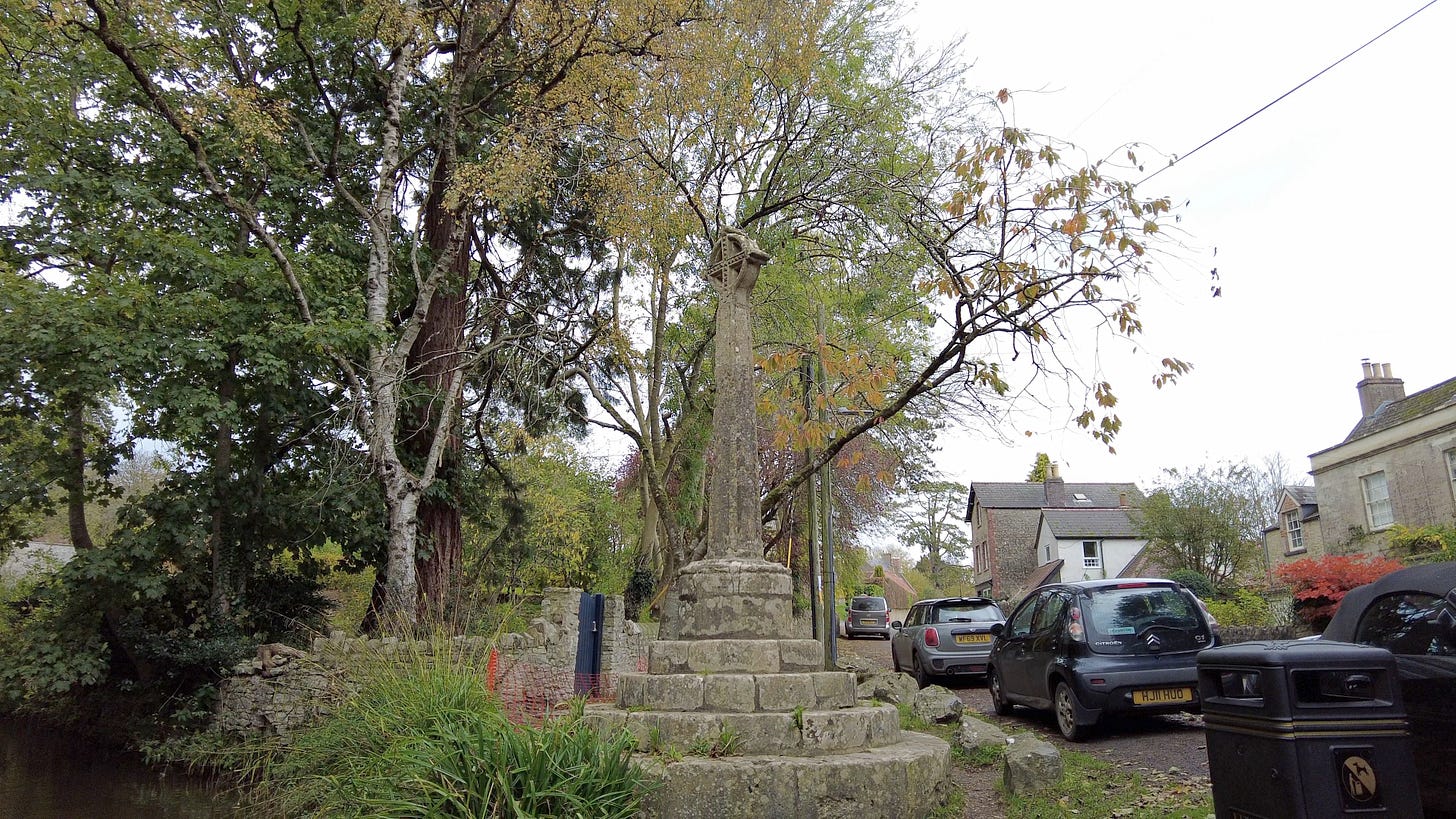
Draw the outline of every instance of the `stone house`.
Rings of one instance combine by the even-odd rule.
[[[1306,485],[1282,487],[1276,509],[1276,520],[1263,531],[1263,551],[1265,567],[1271,577],[1274,569],[1283,564],[1301,559],[1319,557],[1326,553],[1322,534],[1320,513],[1315,487]]]
[[[1456,377],[1407,396],[1403,381],[1392,376],[1390,365],[1364,362],[1363,378],[1357,385],[1362,417],[1341,443],[1310,455],[1324,549],[1331,553],[1380,553],[1388,548],[1387,531],[1396,524],[1413,527],[1456,522]]]
[[[1054,463],[1045,482],[972,482],[965,520],[970,523],[977,593],[1002,600],[1014,597],[1047,579],[1033,577],[1051,561],[1041,560],[1039,551],[1044,523],[1048,528],[1047,542],[1057,542],[1051,560],[1057,560],[1065,547],[1080,571],[1086,557],[1084,541],[1092,541],[1102,560],[1107,557],[1106,540],[1114,540],[1114,555],[1121,557],[1125,530],[1116,528],[1094,533],[1087,525],[1094,521],[1111,524],[1119,513],[1125,520],[1129,508],[1141,500],[1141,493],[1133,483],[1067,483],[1061,478],[1059,467]],[[1112,511],[1108,520],[1076,517],[1076,512]],[[1048,523],[1044,513],[1054,512]]]
[[[1067,582],[1128,576],[1127,571],[1147,546],[1147,540],[1139,535],[1130,507],[1121,506],[1111,509],[1046,509],[1042,511],[1036,547],[1039,564],[1026,588],[1050,582]]]

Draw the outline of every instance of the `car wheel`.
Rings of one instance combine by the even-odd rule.
[[[1076,721],[1076,708],[1075,695],[1068,683],[1062,681],[1057,683],[1054,698],[1054,709],[1057,726],[1060,732],[1068,741],[1077,742],[1085,739],[1090,731],[1089,726],[1079,725]]]
[[[924,667],[917,653],[912,653],[912,663],[913,675],[919,687],[923,689],[931,684],[931,676]]]
[[[988,675],[988,686],[994,712],[998,715],[1003,716],[1011,715],[1014,705],[1006,699],[999,672],[993,668]]]

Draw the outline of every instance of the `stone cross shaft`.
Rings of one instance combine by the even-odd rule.
[[[707,275],[717,285],[718,299],[715,342],[714,375],[716,384],[712,428],[713,472],[709,492],[707,559],[762,558],[759,468],[758,457],[750,297],[761,268],[770,258],[756,243],[740,230],[728,228],[720,235],[710,258]]]

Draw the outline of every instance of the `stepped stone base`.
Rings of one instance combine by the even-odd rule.
[[[654,674],[707,673],[744,673],[759,674],[785,672],[815,672],[824,670],[823,645],[815,639],[716,639],[712,640],[657,640],[648,645],[648,672]]]
[[[618,705],[624,709],[647,708],[658,711],[719,711],[723,712],[792,711],[797,708],[850,708],[856,701],[854,677],[849,672],[819,672],[810,673],[722,674],[626,674],[618,680]]]
[[[906,732],[897,744],[850,753],[811,757],[749,756],[716,758],[686,757],[676,763],[659,757],[639,757],[645,770],[659,785],[646,799],[644,815],[677,819],[793,817],[797,819],[902,819],[928,816],[947,795],[950,746],[936,737]]]
[[[624,729],[633,735],[640,750],[662,754],[691,753],[697,748],[710,747],[729,734],[734,739],[733,753],[745,755],[819,756],[895,745],[903,740],[897,709],[892,705],[870,706],[830,710],[803,710],[790,713],[742,713],[627,711],[607,705],[589,705],[584,716],[585,723],[598,733],[609,734]]]

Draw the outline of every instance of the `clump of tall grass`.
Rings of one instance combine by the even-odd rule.
[[[443,643],[432,656],[377,657],[362,678],[359,693],[313,728],[294,735],[289,743],[256,748],[244,766],[255,808],[266,815],[404,817],[635,817],[646,789],[643,776],[630,759],[634,744],[628,735],[600,736],[582,724],[580,707],[540,728],[511,724],[468,660],[455,659]]]

